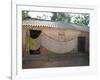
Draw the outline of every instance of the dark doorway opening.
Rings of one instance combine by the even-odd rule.
[[[40,36],[41,32],[41,30],[30,30],[30,37],[34,39],[38,38]]]
[[[78,37],[78,51],[81,52],[85,52],[85,50],[86,38],[84,37]]]
[[[36,50],[32,50],[30,49],[29,51],[30,55],[36,55],[40,54],[40,48]]]
[[[29,50],[30,55],[39,55],[40,54],[40,47],[38,49],[34,49],[32,48],[33,46],[36,46],[41,44],[34,45],[35,42],[34,42],[34,39],[37,39],[40,35],[41,34],[41,30],[30,30],[30,39],[32,40],[29,42],[30,44],[29,45],[31,45],[31,48]],[[35,41],[36,41],[36,40]],[[34,43],[33,43],[34,42]]]

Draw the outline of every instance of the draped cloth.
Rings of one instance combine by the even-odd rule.
[[[34,30],[34,34],[31,32],[30,33],[34,35],[31,35],[30,34],[29,43],[29,49],[32,50],[37,50],[41,47],[39,46],[42,46],[48,50],[52,52],[57,54],[61,54],[69,52],[77,48],[77,38],[75,38],[71,40],[66,42],[57,40],[52,38],[47,35],[49,34],[46,34],[42,32],[43,33],[39,32],[35,32]]]
[[[40,43],[41,45],[40,40],[40,35],[38,38],[34,39],[30,37],[29,40],[29,48],[32,50],[38,50],[36,49],[40,48]]]
[[[71,51],[77,47],[77,38],[71,40],[66,42],[60,41],[56,41],[58,40],[53,39],[46,35],[47,34],[42,33],[41,41],[41,45],[48,50],[53,52],[57,54],[61,54],[66,53]]]
[[[41,31],[35,30],[30,30],[30,34],[29,43],[29,49],[34,50],[36,50],[40,48],[40,37]]]

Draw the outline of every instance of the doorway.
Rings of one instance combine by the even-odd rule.
[[[41,36],[40,38],[41,32],[41,30],[30,30],[30,34],[29,43],[29,51],[30,55],[39,55],[40,53],[40,43],[41,45],[40,40]]]
[[[85,52],[86,39],[85,37],[78,37],[78,51],[81,52]]]

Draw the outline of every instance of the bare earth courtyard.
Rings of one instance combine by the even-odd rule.
[[[22,65],[23,69],[38,68],[43,68],[58,67],[68,67],[75,66],[73,67],[78,66],[89,66],[89,54],[87,53],[77,53],[73,54],[69,53],[71,54],[59,54],[61,55],[55,54],[57,55],[54,54],[45,56],[37,55],[32,55],[32,56],[28,58],[28,55],[26,59],[24,58],[22,62],[22,63],[23,67]]]

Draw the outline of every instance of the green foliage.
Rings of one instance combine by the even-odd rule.
[[[84,26],[89,24],[89,15],[79,15],[77,16],[73,18],[75,18],[73,22],[74,23],[79,25]]]
[[[53,14],[52,18],[51,16],[51,21],[63,21],[68,23],[74,23],[82,26],[90,24],[89,23],[89,15],[87,14],[78,14],[78,16],[72,16],[72,14],[76,15],[73,13],[68,14],[70,13],[55,12],[52,12]],[[71,22],[73,17],[75,19],[73,20],[75,21]]]
[[[23,10],[22,13],[22,20],[32,19],[36,20],[40,20],[51,21],[60,21],[64,22],[77,24],[82,26],[89,25],[89,14],[80,14],[76,13],[78,14],[74,13],[69,13],[65,12],[67,13],[63,12],[52,12],[53,16],[51,16],[51,20],[47,20],[46,18],[50,15],[46,15],[44,14],[43,16],[37,15],[37,18],[32,18],[28,15],[29,11]],[[44,17],[44,19],[41,18]]]
[[[53,14],[52,18],[51,16],[51,21],[64,21],[70,23],[71,19],[71,16],[68,14],[63,13],[59,12],[61,13],[56,12],[52,12]]]
[[[32,18],[28,15],[28,11],[23,10],[22,13],[22,20],[26,20]]]

